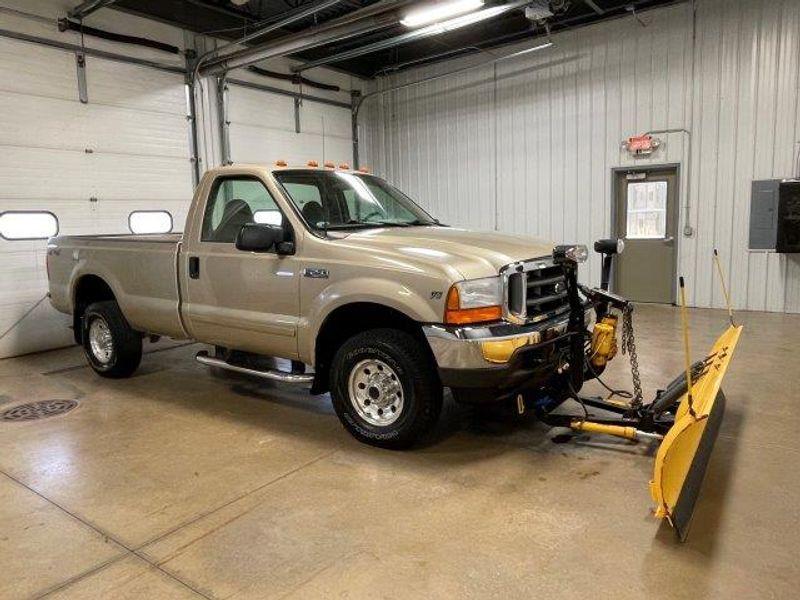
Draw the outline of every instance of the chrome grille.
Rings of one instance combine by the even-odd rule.
[[[500,271],[504,281],[506,303],[505,310],[507,319],[516,322],[528,322],[541,320],[568,310],[569,305],[563,268],[557,265],[549,258],[543,259],[536,259],[509,265]]]

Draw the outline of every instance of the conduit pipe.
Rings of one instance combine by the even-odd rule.
[[[209,60],[199,68],[199,74],[203,76],[219,75],[233,69],[248,66],[266,59],[294,54],[375,31],[398,23],[401,17],[398,9],[409,3],[409,0],[384,0],[375,4],[324,24],[298,33],[283,36],[278,39]]]

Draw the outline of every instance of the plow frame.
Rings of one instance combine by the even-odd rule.
[[[686,374],[677,377],[649,403],[640,406],[594,397],[574,397],[584,408],[584,415],[556,414],[541,410],[536,414],[540,420],[551,426],[568,428],[575,432],[609,435],[630,440],[655,440],[660,442],[655,458],[650,493],[656,505],[654,513],[656,517],[667,519],[681,541],[686,540],[694,509],[725,412],[726,400],[721,385],[742,330],[741,326],[731,325],[717,340],[708,356],[691,366],[692,386],[686,386]],[[589,408],[602,410],[613,415],[608,417],[591,414]]]
[[[659,441],[649,486],[651,496],[655,504],[654,516],[667,520],[682,542],[686,539],[694,510],[726,408],[726,398],[720,387],[744,327],[736,325],[718,251],[714,249],[714,258],[727,306],[730,325],[717,339],[710,352],[704,359],[692,364],[690,358],[690,342],[684,277],[679,277],[685,368],[684,372],[675,378],[648,403],[643,403],[633,334],[632,305],[629,300],[608,292],[608,286],[612,257],[624,249],[617,240],[599,240],[594,249],[604,256],[601,288],[589,288],[577,283],[575,265],[564,263],[571,308],[569,335],[573,336],[569,369],[570,393],[553,402],[535,403],[537,417],[550,426],[568,428],[575,432],[606,434],[633,441],[642,439]],[[634,391],[629,402],[611,400],[618,393],[606,386],[611,394],[608,399],[578,395],[585,378],[584,362],[595,378],[599,379],[584,351],[584,332],[579,321],[579,290],[594,307],[599,324],[612,307],[624,316],[623,327],[627,326],[627,348],[629,352]],[[554,413],[565,399],[573,399],[581,405],[584,415]],[[588,408],[598,409],[610,413],[612,417],[593,415]],[[626,330],[623,329],[623,355],[626,348]]]

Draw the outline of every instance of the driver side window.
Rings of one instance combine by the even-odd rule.
[[[284,225],[284,218],[272,196],[262,182],[251,177],[236,176],[218,179],[215,183],[205,210],[202,227],[201,242],[234,243],[243,225],[251,223],[265,223],[280,226]]]

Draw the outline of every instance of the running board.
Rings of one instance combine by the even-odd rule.
[[[314,374],[290,373],[274,369],[263,371],[240,366],[233,365],[223,360],[210,356],[207,351],[201,351],[195,357],[196,361],[207,366],[219,368],[264,379],[286,383],[297,384],[309,384],[313,382],[314,378]]]

